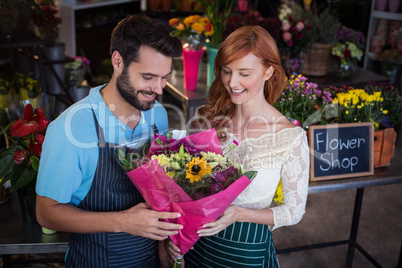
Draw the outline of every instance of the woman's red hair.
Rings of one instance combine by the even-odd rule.
[[[235,106],[232,102],[229,94],[222,83],[221,76],[222,66],[227,65],[234,61],[242,58],[252,52],[256,57],[260,58],[262,63],[266,69],[272,66],[274,70],[272,77],[265,82],[264,87],[264,95],[268,103],[272,105],[279,97],[286,84],[286,76],[281,64],[281,61],[276,43],[269,33],[263,28],[259,26],[245,26],[236,30],[227,37],[220,47],[214,62],[214,73],[216,77],[211,86],[208,99],[208,104],[203,106],[198,109],[198,115],[203,116],[210,121],[215,127],[220,128],[214,123],[218,117],[230,119],[234,112]],[[200,120],[196,120],[192,123],[194,127],[200,128]],[[218,125],[222,126],[225,122],[220,122]]]

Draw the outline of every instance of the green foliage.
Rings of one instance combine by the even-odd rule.
[[[337,32],[340,26],[338,19],[327,11],[324,11],[318,14],[312,11],[302,11],[301,17],[305,19],[307,23],[311,24],[311,31],[307,32],[306,34],[308,38],[306,39],[310,40],[311,44],[315,43],[332,44],[336,42]]]

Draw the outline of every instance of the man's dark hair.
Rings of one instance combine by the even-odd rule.
[[[122,57],[125,66],[129,66],[131,62],[138,62],[139,58],[139,50],[141,46],[147,46],[156,50],[165,56],[178,57],[182,54],[182,45],[180,40],[176,37],[171,36],[165,24],[161,21],[157,19],[151,18],[143,14],[135,14],[120,21],[113,31],[111,37],[110,52],[111,56],[114,51],[118,51]]]

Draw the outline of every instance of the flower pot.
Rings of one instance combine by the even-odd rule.
[[[400,4],[400,0],[388,0],[388,7],[389,11],[393,13],[397,13],[399,10]]]
[[[183,12],[188,12],[192,11],[192,2],[191,4],[189,0],[180,0],[180,11]]]
[[[5,185],[0,188],[0,205],[5,203],[10,199],[10,195],[11,187],[9,186],[5,186]]]
[[[381,11],[385,11],[387,7],[387,4],[388,0],[376,0],[375,6],[376,8],[376,10]]]
[[[247,12],[248,8],[248,1],[244,0],[239,0],[238,3],[238,8],[239,12]]]
[[[50,229],[44,228],[46,227],[41,227],[42,231],[42,233],[49,235],[54,234],[58,231],[55,231]]]
[[[147,2],[148,6],[148,10],[154,12],[158,11],[161,4],[161,0],[148,0]]]
[[[332,46],[332,44],[328,44],[314,43],[312,47],[310,45],[306,54],[304,54],[303,67],[302,74],[306,75],[315,76],[324,76],[327,74],[330,57]]]
[[[75,102],[76,102],[84,98],[89,95],[90,87],[88,86],[80,86],[82,87],[72,86],[74,87],[69,87],[69,94],[73,100]]]
[[[385,128],[387,129],[379,130],[374,132],[374,168],[380,167],[389,166],[392,158],[394,154],[396,138],[396,131],[392,128]]]
[[[208,60],[207,65],[207,87],[209,88],[215,78],[215,76],[213,72],[214,62],[214,60],[217,54],[218,50],[218,48],[207,47],[207,56]]]
[[[199,72],[200,62],[202,58],[203,54],[205,50],[191,50],[183,49],[183,54],[182,52],[183,60],[183,68],[184,84],[184,88],[187,90],[196,90],[197,88]]]
[[[42,50],[44,57],[48,63],[45,69],[45,75],[47,88],[47,92],[51,94],[64,94],[63,84],[64,86],[64,72],[65,70],[64,63],[60,62],[64,60],[65,58],[65,43],[61,43],[52,47],[43,47]],[[54,68],[54,72],[50,69],[49,63]],[[54,62],[59,62],[61,63],[51,64]]]
[[[37,223],[35,208],[36,202],[31,203],[30,204],[27,196],[20,193],[19,192],[18,196],[20,204],[22,216],[24,222],[34,224],[32,223]]]
[[[339,78],[348,79],[352,78],[356,73],[358,69],[356,61],[352,59],[348,59],[343,62],[341,61],[339,62],[339,66],[337,71],[337,75]]]
[[[162,11],[167,12],[169,12],[172,6],[172,2],[174,1],[170,0],[162,0],[161,6],[162,10]]]

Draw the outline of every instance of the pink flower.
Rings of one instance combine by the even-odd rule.
[[[288,32],[291,26],[290,23],[286,20],[285,19],[282,23],[282,25],[281,29],[286,32],[287,30]]]
[[[303,30],[304,28],[304,23],[299,21],[296,25],[297,32],[298,30],[299,32]]]
[[[288,32],[286,32],[282,34],[282,37],[285,42],[286,42],[292,39],[292,37],[290,33]]]

